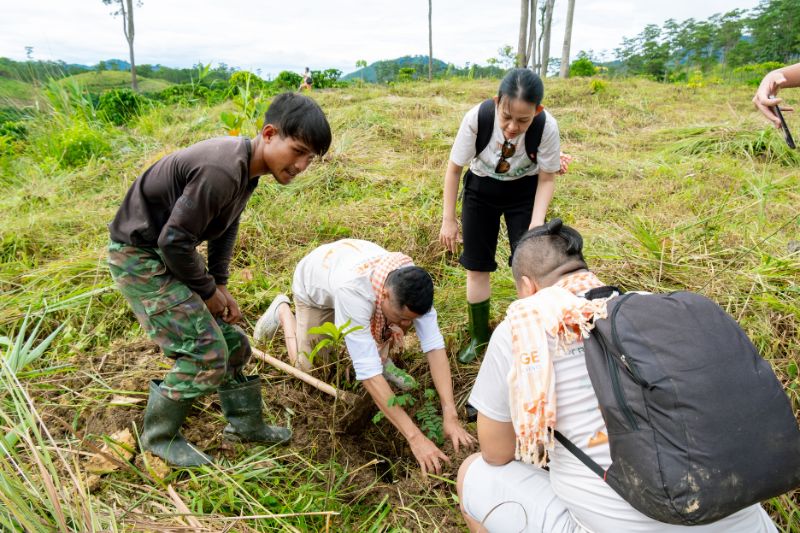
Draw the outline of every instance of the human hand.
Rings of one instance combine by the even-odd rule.
[[[778,93],[780,88],[787,80],[783,73],[777,71],[773,71],[764,76],[752,100],[754,105],[776,128],[780,128],[781,124],[780,120],[775,113],[773,108],[782,102],[782,99],[773,97]],[[784,106],[780,108],[783,111],[792,111],[793,108]]]
[[[443,219],[440,231],[439,238],[440,243],[445,246],[446,249],[452,253],[456,253],[458,244],[461,240],[459,236],[458,224],[456,220],[452,219]]]
[[[218,292],[222,293],[226,301],[226,312],[223,312],[223,319],[226,323],[233,324],[237,323],[242,319],[242,315],[238,304],[229,292],[225,285],[217,285]]]
[[[411,450],[419,465],[423,474],[433,473],[440,474],[442,462],[449,462],[449,458],[429,439],[420,432],[409,438],[409,443]]]
[[[560,152],[560,168],[557,174],[564,175],[568,170],[569,166],[573,159],[573,156]]]
[[[455,451],[458,452],[461,445],[466,449],[471,449],[476,442],[476,439],[468,432],[463,428],[458,420],[457,416],[451,416],[445,418],[443,421],[443,432],[445,437],[451,439]]]
[[[213,317],[223,316],[228,305],[227,300],[225,296],[218,286],[214,294],[208,299],[204,300],[205,303],[210,312]]]

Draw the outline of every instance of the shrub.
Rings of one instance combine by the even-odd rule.
[[[281,71],[273,82],[274,88],[278,90],[294,90],[298,88],[302,82],[302,78],[299,74],[289,71]]]
[[[27,127],[24,121],[6,121],[1,123],[0,124],[0,136],[5,136],[12,140],[23,140],[27,135]]]
[[[251,92],[259,92],[265,90],[267,83],[257,75],[247,71],[236,71],[230,78],[228,83],[230,88],[235,94],[239,93],[241,88],[245,88]]]
[[[762,78],[768,73],[773,70],[783,67],[783,63],[772,61],[768,62],[749,64],[738,67],[733,70],[733,76],[738,80],[752,86],[758,86]]]
[[[607,89],[607,84],[603,81],[598,79],[590,80],[590,92],[593,94],[597,94],[604,93]]]
[[[597,71],[595,66],[588,56],[582,55],[570,65],[569,74],[572,77],[583,77],[595,75]]]
[[[83,165],[93,158],[105,155],[110,152],[110,146],[104,134],[84,123],[76,121],[56,135],[54,147],[58,152],[57,156],[62,167],[77,167]]]
[[[139,115],[144,104],[144,98],[129,89],[113,89],[102,94],[99,101],[98,111],[103,118],[109,122],[118,126],[126,124],[133,118]]]
[[[168,87],[155,95],[157,99],[167,104],[192,105],[200,103],[207,103],[208,99],[212,96],[208,88],[202,85],[196,84],[179,84]]]

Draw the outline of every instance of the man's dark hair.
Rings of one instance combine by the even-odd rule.
[[[583,238],[576,230],[568,226],[564,226],[561,219],[555,218],[546,224],[527,231],[518,242],[512,260],[512,272],[515,279],[519,280],[523,276],[533,279],[541,280],[560,269],[566,272],[576,270],[588,268],[582,253]]]
[[[544,88],[542,80],[537,74],[526,68],[515,68],[508,73],[501,82],[498,93],[498,99],[501,100],[505,97],[519,99],[537,106],[541,104],[544,94]]]
[[[332,138],[331,129],[323,111],[315,101],[307,96],[286,92],[275,97],[266,111],[263,125],[272,124],[278,131],[282,138],[289,137],[297,139],[308,145],[317,155],[322,156],[328,151]]]
[[[433,307],[433,296],[434,288],[432,279],[429,273],[420,267],[416,266],[406,266],[390,272],[386,279],[385,286],[390,289],[400,308],[406,307],[415,314],[424,315]]]

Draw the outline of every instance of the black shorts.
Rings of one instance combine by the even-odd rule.
[[[470,271],[494,272],[498,267],[495,260],[501,215],[505,218],[511,252],[509,263],[519,238],[527,231],[531,221],[533,206],[538,183],[538,176],[526,176],[512,181],[503,181],[488,177],[480,177],[467,170],[465,177],[462,214],[463,251],[459,260],[460,264]]]

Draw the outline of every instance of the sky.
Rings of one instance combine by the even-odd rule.
[[[145,0],[135,9],[135,51],[136,64],[160,64],[172,67],[190,67],[200,62],[226,65],[259,73],[265,78],[284,70],[301,71],[307,66],[314,70],[336,68],[346,73],[353,71],[357,60],[375,61],[409,55],[428,55],[428,2],[424,0],[247,0]],[[91,65],[110,58],[129,59],[121,18],[111,16],[113,8],[98,0],[0,0],[0,56],[24,61],[27,46],[33,47],[33,58]],[[573,60],[579,50],[591,50],[610,59],[624,36],[633,37],[649,23],[661,25],[668,18],[703,20],[716,13],[757,6],[759,0],[576,0],[571,51]],[[486,59],[498,56],[498,49],[504,45],[516,46],[519,28],[520,0],[433,0],[433,57],[460,66],[470,63],[486,64]],[[556,0],[551,41],[551,57],[561,58],[567,0]]]

